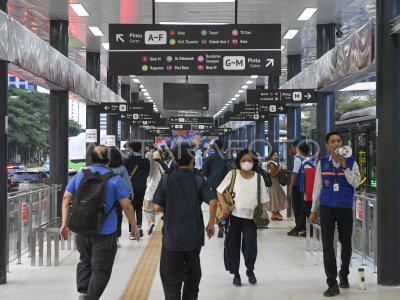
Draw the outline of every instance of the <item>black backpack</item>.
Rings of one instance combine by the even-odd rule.
[[[113,210],[116,204],[106,213],[105,208],[107,181],[112,177],[117,175],[113,172],[109,172],[103,175],[97,172],[93,174],[90,169],[84,169],[83,172],[84,176],[79,184],[78,189],[70,205],[68,222],[68,226],[73,232],[87,236],[98,234],[102,228],[105,221]]]

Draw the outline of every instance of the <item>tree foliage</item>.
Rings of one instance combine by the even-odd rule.
[[[78,124],[75,120],[69,119],[69,123],[68,134],[69,137],[77,136],[80,133],[84,132],[84,130],[79,123]]]

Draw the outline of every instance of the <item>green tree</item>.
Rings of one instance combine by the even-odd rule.
[[[68,131],[68,135],[69,137],[76,136],[80,133],[84,132],[85,131],[81,126],[80,124],[75,121],[71,119],[69,119],[69,122],[68,127],[69,125]]]

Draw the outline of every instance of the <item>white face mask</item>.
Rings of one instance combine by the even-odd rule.
[[[240,163],[241,169],[246,170],[244,171],[248,171],[252,170],[253,166],[253,163],[249,162],[243,162],[245,163]]]

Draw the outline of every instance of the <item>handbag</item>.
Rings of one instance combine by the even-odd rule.
[[[268,226],[270,222],[268,215],[267,213],[267,218],[265,219],[262,218],[263,212],[261,201],[261,178],[260,174],[257,174],[257,193],[258,203],[253,213],[253,220],[257,228],[264,228]]]
[[[234,186],[236,177],[236,170],[233,170],[232,173],[231,181],[229,185],[224,191],[222,194],[227,204],[230,212],[229,215],[232,211],[235,203],[234,197],[235,199],[235,194],[233,191]],[[216,215],[216,219],[215,223],[219,225],[222,220],[227,218],[229,216],[225,216],[222,210],[220,203],[218,201]]]
[[[285,186],[288,184],[288,178],[285,171],[284,170],[280,170],[279,174],[278,179],[280,185]]]
[[[132,179],[138,169],[138,165],[134,165],[136,166],[134,167],[132,173],[130,175],[130,179],[132,182]],[[134,193],[132,190],[132,193],[129,198],[131,202],[132,206],[134,203]]]

